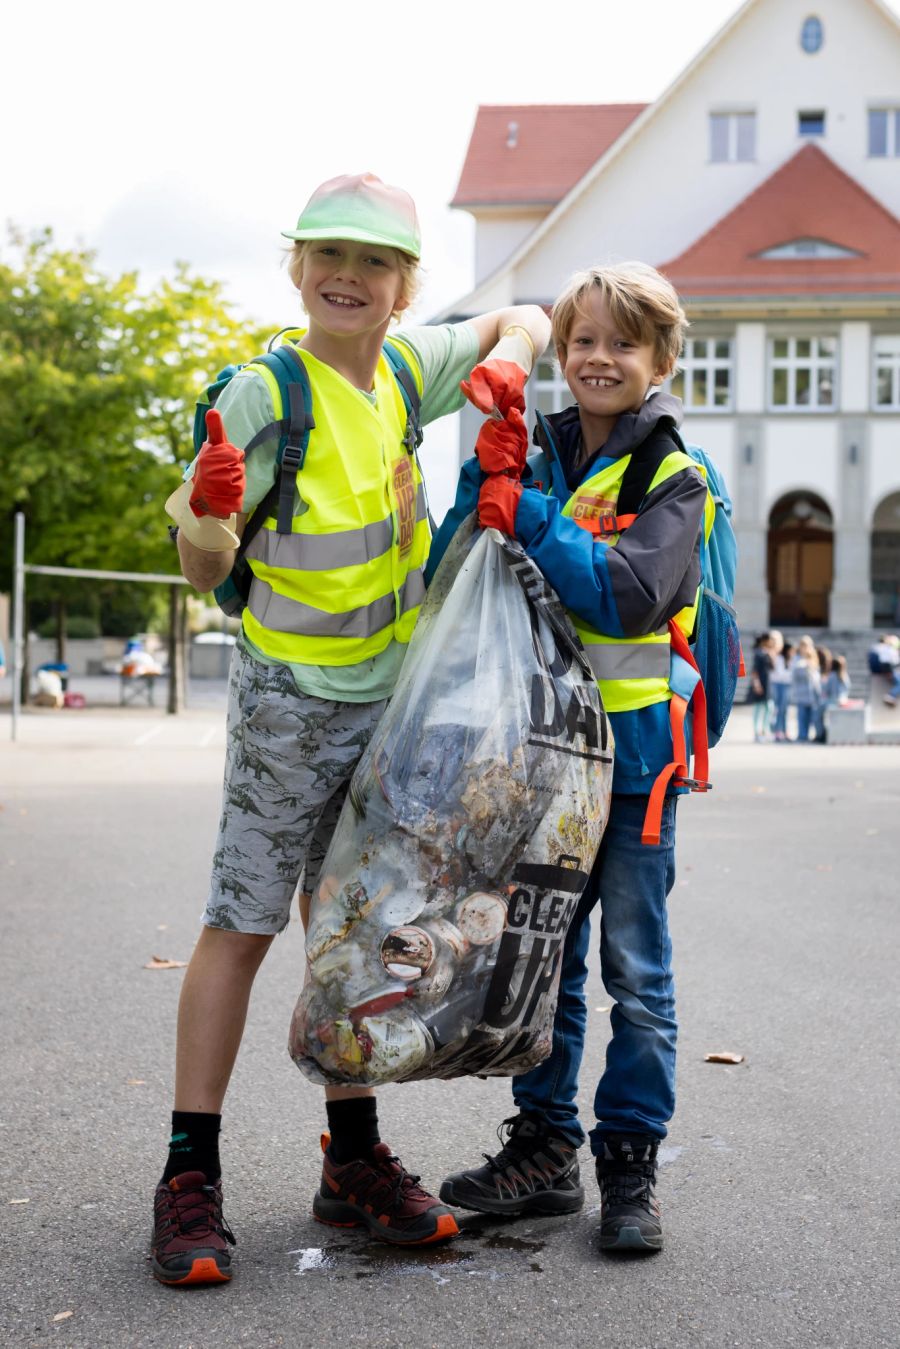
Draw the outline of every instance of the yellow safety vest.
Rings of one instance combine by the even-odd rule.
[[[672,698],[669,682],[671,658],[671,641],[667,626],[646,636],[621,638],[606,636],[571,611],[569,615],[580,637],[597,681],[606,712],[634,711]],[[614,547],[618,543],[626,521],[616,513],[618,496],[631,456],[626,454],[579,485],[562,509],[562,514],[573,519],[598,539]],[[682,451],[675,449],[662,462],[652,480],[648,492],[679,471],[694,467],[706,476],[703,467]],[[687,637],[693,630],[699,597],[699,588],[695,600],[675,616],[674,621]],[[712,528],[715,506],[708,492],[703,526],[707,540]]]
[[[408,414],[395,377],[382,353],[374,378],[375,405],[333,368],[301,350],[310,385],[315,423],[304,464],[297,477],[298,494],[291,534],[277,534],[275,514],[268,517],[245,553],[254,577],[242,621],[247,637],[263,654],[282,662],[316,665],[353,665],[381,653],[392,641],[409,642],[425,590],[423,572],[431,541],[427,507],[419,463],[403,442]],[[276,420],[282,416],[277,382],[264,367],[253,367],[270,387]],[[403,350],[421,393],[422,375],[406,346]],[[292,330],[289,339],[295,343],[302,330]]]

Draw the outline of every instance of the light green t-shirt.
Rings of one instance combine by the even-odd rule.
[[[475,328],[469,323],[400,328],[388,336],[408,346],[422,371],[421,423],[427,424],[459,409],[465,401],[458,387],[477,361],[479,342]],[[382,653],[351,666],[319,666],[289,663],[294,679],[302,692],[335,701],[368,702],[389,697],[394,690],[408,646],[393,640]],[[230,442],[243,449],[275,417],[268,388],[263,378],[251,370],[243,370],[229,383],[217,402]],[[276,447],[274,443],[255,447],[246,463],[246,486],[242,510],[249,513],[262,499],[274,480]],[[242,639],[256,658],[269,664],[278,663],[257,649],[244,635]]]

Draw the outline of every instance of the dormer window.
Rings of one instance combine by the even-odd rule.
[[[771,247],[756,254],[757,258],[768,260],[813,259],[849,259],[863,256],[859,251],[821,239],[810,237],[803,237]]]
[[[808,54],[815,54],[821,49],[824,39],[824,32],[822,22],[818,17],[810,16],[805,19],[802,26],[800,38],[801,48]]]
[[[820,137],[825,135],[825,112],[821,109],[811,111],[799,111],[798,116],[798,135],[805,137]]]

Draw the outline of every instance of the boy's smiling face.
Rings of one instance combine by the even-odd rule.
[[[403,282],[396,251],[392,247],[335,239],[314,242],[304,256],[300,288],[303,303],[310,320],[310,329],[316,326],[335,337],[359,337],[385,326],[393,315],[405,309],[409,303],[401,295]]]
[[[606,442],[619,415],[639,410],[651,385],[660,385],[670,372],[671,363],[661,362],[656,354],[653,341],[642,341],[629,336],[616,326],[600,290],[595,286],[576,311],[568,337],[562,367],[566,381],[579,406],[586,449],[592,451]]]

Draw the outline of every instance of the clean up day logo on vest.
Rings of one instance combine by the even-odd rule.
[[[572,517],[577,524],[587,529],[599,539],[610,537],[616,532],[603,526],[603,521],[615,520],[617,501],[596,493],[588,492],[577,494],[572,511]]]
[[[398,548],[401,556],[407,554],[412,546],[416,522],[417,491],[412,473],[409,456],[405,456],[395,462],[393,472],[393,485],[397,509],[398,539]]]

